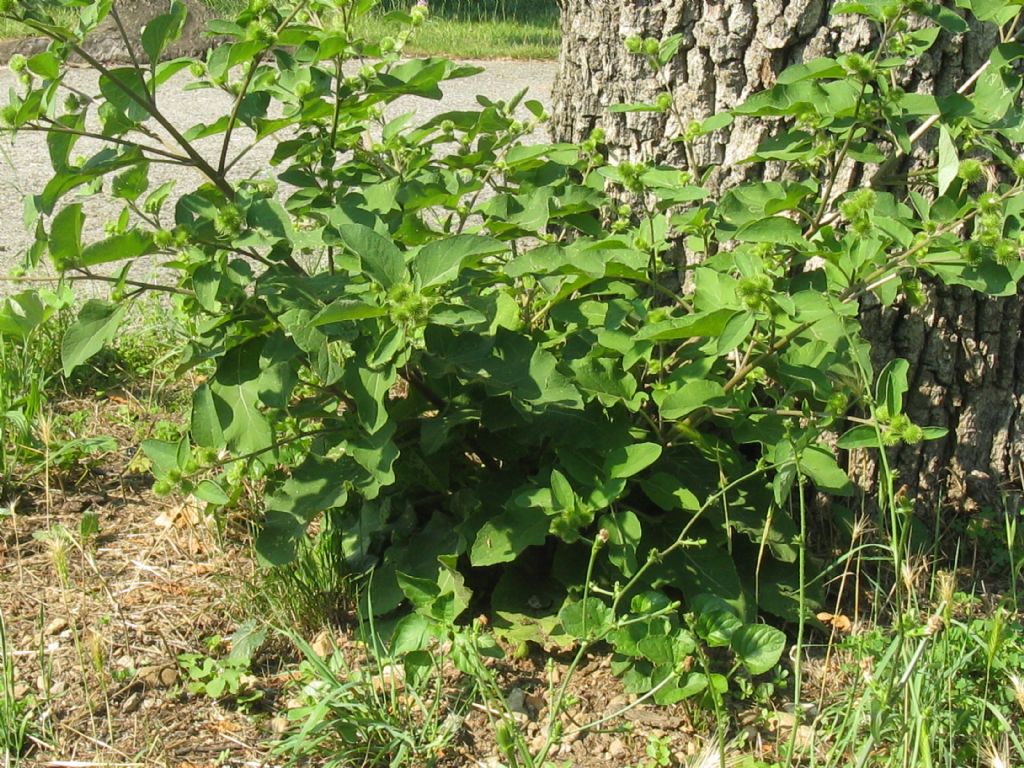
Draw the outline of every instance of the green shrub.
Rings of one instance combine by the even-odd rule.
[[[163,489],[177,483],[214,507],[232,503],[238,477],[258,478],[266,490],[258,552],[271,565],[290,562],[313,519],[333,509],[345,561],[373,571],[367,602],[381,616],[412,602],[420,617],[399,627],[401,643],[458,620],[471,606],[494,613],[498,628],[512,639],[609,639],[643,683],[669,701],[701,690],[681,650],[695,644],[677,603],[710,592],[730,607],[713,613],[753,634],[756,609],[795,620],[808,604],[805,500],[811,488],[833,495],[854,491],[824,432],[839,433],[839,448],[877,448],[941,435],[902,414],[909,365],[899,359],[873,371],[857,318],[859,302],[869,296],[885,305],[921,296],[919,279],[939,279],[1002,295],[1013,294],[1021,268],[1021,166],[1010,144],[1020,138],[1015,44],[1001,45],[972,96],[957,97],[955,112],[926,97],[908,99],[889,76],[935,42],[937,30],[906,32],[907,6],[849,5],[883,26],[884,49],[795,66],[736,111],[687,126],[679,142],[697,142],[738,115],[785,123],[751,160],[783,164],[785,181],[749,182],[712,199],[699,183],[706,169],[606,162],[599,130],[583,145],[526,143],[545,110],[523,96],[421,121],[386,109],[400,97],[441,98],[440,83],[478,71],[443,59],[402,59],[406,33],[369,44],[352,31],[372,0],[252,2],[235,20],[214,25],[229,40],[202,62],[180,60],[111,69],[90,58],[77,43],[110,9],[109,1],[84,5],[77,28],[55,25],[32,3],[5,3],[6,13],[56,39],[48,51],[21,63],[22,85],[2,114],[12,130],[47,130],[55,177],[31,202],[38,246],[62,271],[87,277],[104,264],[123,266],[110,301],[89,300],[63,342],[63,363],[69,372],[114,337],[131,301],[156,287],[134,280],[131,266],[147,256],[178,272],[178,283],[162,288],[196,324],[180,367],[216,366],[194,393],[189,438],[144,444]],[[905,191],[856,190],[833,198],[835,173],[848,161],[875,162],[907,156],[914,127],[933,117],[939,146]],[[215,123],[184,128],[158,106],[156,92],[186,72],[193,88],[222,89],[234,106]],[[102,187],[124,201],[124,214],[98,243],[81,241],[88,194]],[[99,71],[99,100],[65,99],[56,87],[75,53]],[[174,2],[143,34],[141,50],[154,61],[180,28],[185,9]],[[229,171],[247,143],[276,141],[266,176],[235,180]],[[198,170],[206,180],[195,188],[150,187],[148,170],[155,161]],[[681,38],[626,41],[657,70],[675,57]],[[105,147],[78,163],[71,152],[83,136],[100,138]],[[650,105],[622,105],[623,110],[673,110],[671,97]],[[219,136],[223,149],[206,156],[194,142]],[[938,22],[956,32],[965,22],[940,12]],[[740,656],[772,661],[745,640]],[[404,16],[408,31],[423,21],[425,8]]]

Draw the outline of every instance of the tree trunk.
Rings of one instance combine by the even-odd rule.
[[[873,32],[860,18],[829,15],[830,0],[562,0],[562,52],[553,97],[552,135],[555,140],[584,140],[596,126],[604,129],[612,159],[682,164],[681,148],[664,140],[681,132],[676,118],[663,113],[608,113],[608,105],[651,100],[668,87],[686,123],[735,106],[755,92],[773,85],[778,72],[791,64],[869,46]],[[924,508],[943,502],[969,506],[996,501],[1000,493],[1018,486],[1024,437],[1021,406],[1024,401],[1024,345],[1021,340],[1022,310],[1020,295],[1005,299],[984,298],[964,289],[932,286],[929,304],[923,310],[863,308],[861,320],[879,366],[892,357],[904,357],[913,365],[907,414],[919,425],[947,427],[948,438],[894,451],[889,455],[899,479]],[[953,92],[985,61],[995,39],[993,30],[985,29],[958,36],[944,35],[901,85],[909,90],[946,94]],[[742,180],[754,166],[736,164],[754,151],[767,128],[750,120],[738,120],[728,129],[714,134],[695,147],[697,165],[716,168],[709,179],[712,190]],[[643,57],[628,54],[623,43],[630,34],[661,39],[682,33],[682,47],[659,82]],[[876,468],[859,456],[850,471],[868,487]]]

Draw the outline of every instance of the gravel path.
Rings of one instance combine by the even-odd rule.
[[[0,295],[16,292],[22,285],[2,279],[21,259],[32,239],[23,226],[23,197],[39,192],[50,178],[50,168],[44,134],[22,133],[12,142],[9,137],[0,137],[0,150],[3,154],[0,164]],[[552,62],[480,62],[486,71],[473,77],[455,80],[443,85],[443,100],[402,99],[388,109],[395,114],[415,110],[422,121],[444,111],[478,108],[475,95],[482,94],[494,100],[510,98],[524,88],[529,88],[529,97],[548,104],[557,65]],[[181,87],[186,80],[172,81],[161,94],[161,108],[183,129],[200,122],[212,123],[230,107],[227,95],[213,90],[184,92]],[[98,194],[86,201],[87,219],[85,241],[100,236],[103,219],[117,215],[121,207]],[[274,145],[269,141],[253,149],[236,167],[235,174],[242,177],[265,172]],[[96,79],[91,70],[75,69],[69,73],[68,84],[87,93],[96,93]],[[182,173],[179,167],[154,164],[150,174],[153,187]],[[0,76],[0,94],[15,86],[14,76],[5,69]],[[212,157],[220,147],[220,136],[198,143]],[[77,145],[75,154],[87,154],[99,145],[82,141]],[[197,173],[194,179],[180,179],[180,189],[187,190],[200,180]]]

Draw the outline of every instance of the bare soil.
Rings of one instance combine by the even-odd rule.
[[[249,709],[187,692],[180,654],[209,653],[208,638],[230,636],[252,613],[249,597],[255,571],[242,519],[221,520],[219,526],[179,499],[155,497],[150,476],[133,471],[132,453],[152,409],[128,393],[58,403],[57,413],[86,412],[82,433],[114,435],[118,450],[35,477],[14,505],[15,515],[0,518],[0,604],[15,665],[16,697],[34,701],[34,720],[40,726],[24,760],[24,765],[269,766],[282,762],[270,753],[284,709],[295,690],[296,649],[281,637],[267,643],[255,661],[253,687],[263,693],[261,702]],[[627,709],[598,728],[567,737],[551,757],[579,768],[643,765],[650,740],[662,739],[672,753],[672,765],[686,765],[707,740],[707,716],[685,703],[671,707],[635,706],[609,668],[609,658],[599,654],[585,660],[569,683],[571,705],[563,718],[564,732]],[[552,685],[566,676],[568,659],[537,651],[525,659],[496,661],[495,673],[505,695],[518,701],[520,724],[535,746],[543,742]],[[463,724],[458,743],[439,764],[445,768],[500,765],[488,704],[477,701]],[[363,646],[344,627],[331,629],[332,642],[356,667],[365,662]],[[84,540],[79,536],[80,521],[90,511],[98,516],[99,534]],[[771,752],[772,733],[758,730],[765,752]],[[465,680],[451,680],[452,691],[465,687]],[[64,538],[53,533],[61,526],[70,534]]]

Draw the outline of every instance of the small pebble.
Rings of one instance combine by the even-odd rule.
[[[136,691],[129,694],[122,703],[121,706],[122,712],[129,715],[139,709],[144,700],[144,696],[140,691]]]
[[[55,618],[46,625],[44,632],[45,635],[50,636],[56,635],[68,628],[69,624],[66,618]]]
[[[138,670],[137,675],[137,679],[149,688],[168,688],[174,685],[178,679],[178,672],[174,667],[166,666],[146,666]]]
[[[607,750],[609,757],[616,758],[624,755],[626,751],[626,747],[623,741],[618,738],[614,738],[609,744]]]

